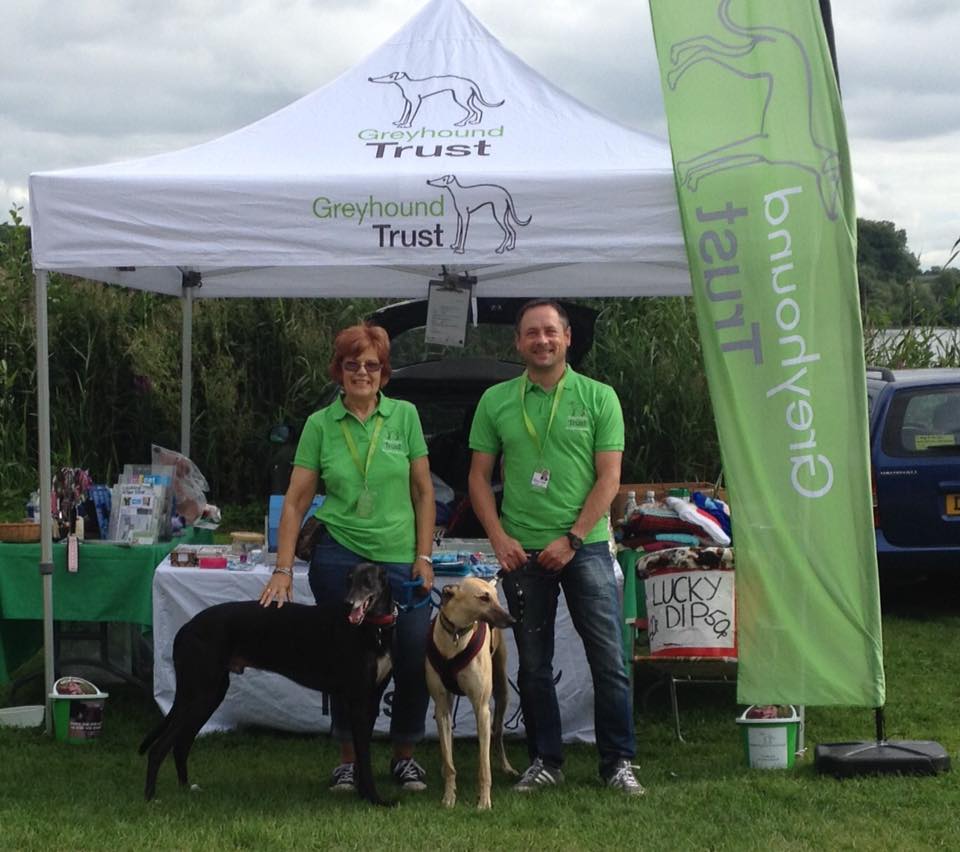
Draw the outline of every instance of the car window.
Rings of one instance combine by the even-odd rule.
[[[960,387],[937,386],[899,391],[894,396],[884,429],[882,444],[884,452],[892,456],[911,456],[950,455],[960,453]]]
[[[465,343],[463,347],[448,346],[425,343],[425,330],[423,326],[409,329],[399,333],[391,341],[391,363],[394,368],[422,362],[473,357],[483,357],[519,363],[521,359],[516,349],[514,339],[514,330],[512,325],[492,325],[482,324],[475,327],[468,323]]]

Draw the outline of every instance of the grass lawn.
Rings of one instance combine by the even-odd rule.
[[[807,757],[792,770],[754,771],[745,766],[732,687],[686,686],[679,693],[686,744],[676,742],[665,689],[658,689],[637,716],[639,778],[649,789],[646,797],[633,801],[598,786],[594,748],[581,745],[569,748],[564,787],[525,797],[512,793],[504,776],[494,773],[493,811],[475,811],[475,743],[457,740],[456,759],[460,774],[460,802],[452,812],[440,806],[439,751],[434,741],[418,750],[431,787],[424,793],[401,793],[399,808],[381,809],[325,790],[337,751],[326,736],[289,735],[263,730],[213,735],[198,740],[191,757],[192,780],[203,788],[193,793],[177,789],[172,757],[161,767],[157,801],[147,805],[141,797],[146,763],[135,752],[140,739],[160,716],[152,701],[127,687],[110,686],[102,737],[90,746],[56,743],[37,731],[0,729],[0,848],[23,849],[476,849],[677,849],[756,850],[957,848],[960,843],[960,775],[956,771],[933,778],[889,777],[837,781],[814,773],[811,748],[817,743],[871,738],[874,718],[870,710],[807,708]],[[960,666],[955,649],[960,626],[960,604],[955,591],[905,603],[884,616],[888,688],[887,731],[889,739],[934,739],[956,759],[960,738]],[[375,772],[382,792],[397,795],[388,777],[389,746],[375,742]],[[40,703],[40,689],[28,686],[17,694],[17,703]],[[511,759],[519,769],[526,765],[523,743],[511,740]],[[8,690],[0,690],[0,704],[8,703]]]

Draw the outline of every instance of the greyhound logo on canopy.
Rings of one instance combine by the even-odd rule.
[[[526,226],[532,221],[532,214],[525,221],[518,218],[515,203],[509,191],[501,186],[494,184],[461,185],[455,175],[449,174],[438,178],[427,180],[426,183],[431,186],[446,189],[451,195],[457,215],[457,229],[456,238],[452,248],[455,253],[464,254],[467,236],[472,214],[483,207],[489,205],[495,220],[503,232],[503,238],[495,253],[500,254],[515,248],[517,234],[515,226]]]
[[[392,123],[399,128],[410,128],[417,115],[424,100],[439,94],[449,93],[454,103],[466,111],[466,115],[454,124],[459,127],[481,124],[483,113],[479,105],[489,108],[501,107],[505,101],[488,102],[483,98],[479,85],[471,79],[454,75],[439,75],[422,78],[412,78],[404,71],[395,71],[382,76],[368,78],[369,82],[396,85],[403,96],[404,106],[399,120]]]
[[[707,33],[672,43],[670,50],[671,68],[666,75],[669,88],[674,91],[686,73],[700,63],[709,61],[744,79],[764,78],[768,89],[760,114],[759,131],[727,143],[686,160],[676,162],[677,181],[694,193],[702,179],[723,171],[761,163],[792,166],[814,175],[826,216],[831,220],[838,218],[837,201],[841,189],[839,152],[819,140],[813,121],[817,111],[813,102],[810,60],[802,43],[792,32],[772,26],[740,26],[729,17],[730,0],[721,0],[717,10],[720,23],[730,33],[744,39],[733,43],[725,43]],[[775,134],[784,132],[787,128],[791,139],[780,143],[793,153],[791,157],[774,159],[771,154]],[[780,68],[775,77],[772,68]]]

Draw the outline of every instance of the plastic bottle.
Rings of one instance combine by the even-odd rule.
[[[636,498],[636,492],[632,490],[628,491],[624,508],[624,515],[623,519],[625,522],[629,520],[631,516],[636,510],[638,506]]]
[[[39,491],[35,491],[31,493],[27,503],[26,504],[26,519],[35,522],[39,522]]]

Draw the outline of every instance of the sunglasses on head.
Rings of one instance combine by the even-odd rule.
[[[367,373],[375,373],[380,371],[382,367],[381,363],[376,361],[366,361],[362,362],[354,360],[345,360],[342,364],[343,369],[348,372],[358,372],[362,366]]]

